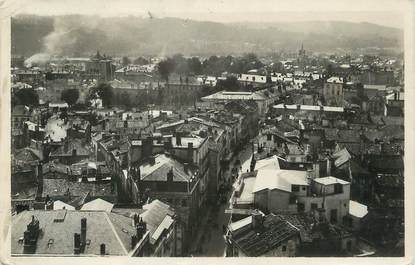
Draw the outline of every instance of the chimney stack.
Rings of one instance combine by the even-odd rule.
[[[86,244],[86,240],[87,226],[87,220],[86,218],[82,218],[81,221],[81,236],[80,234],[81,240],[81,248],[84,249]]]
[[[80,247],[81,243],[80,234],[78,233],[74,233],[74,254],[78,255],[79,253],[80,255]]]
[[[181,136],[179,132],[176,132],[176,144],[177,146],[181,146]]]
[[[257,210],[255,210],[252,214],[252,225],[254,229],[257,229],[261,227],[263,222],[263,217],[261,213]]]
[[[190,163],[194,162],[193,161],[193,144],[194,143],[190,142],[188,144],[187,154],[187,158]]]
[[[31,253],[31,254],[35,253],[37,241],[39,234],[40,231],[39,226],[39,222],[32,214],[31,222],[27,225],[27,229],[24,233],[24,253]]]

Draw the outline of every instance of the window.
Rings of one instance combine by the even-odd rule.
[[[292,192],[299,192],[299,186],[297,185],[292,185]]]
[[[304,187],[303,185],[302,190],[305,191],[306,189],[305,185]]]
[[[187,206],[187,202],[186,199],[183,199],[181,203],[181,204],[182,207],[186,207]]]
[[[286,252],[287,248],[284,244],[282,247],[282,252]]]
[[[316,203],[311,203],[311,210],[316,210],[318,208],[318,204]]]
[[[267,141],[271,141],[272,139],[272,135],[271,134],[267,134]]]

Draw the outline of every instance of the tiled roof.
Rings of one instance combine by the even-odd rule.
[[[70,139],[72,140],[66,142],[61,146],[50,154],[50,156],[72,156],[73,149],[74,150],[76,150],[76,155],[79,156],[87,156],[89,155],[89,151],[85,148],[80,139]]]
[[[42,197],[46,197],[47,194],[51,197],[58,196],[64,196],[68,189],[71,197],[75,197],[82,196],[86,193],[89,193],[91,197],[104,196],[114,196],[116,195],[111,182],[82,182],[72,181],[65,179],[43,179],[43,188]]]
[[[288,221],[283,221],[275,215],[270,214],[270,215],[264,217],[263,224],[258,228],[254,229],[252,226],[247,229],[240,229],[232,232],[231,236],[231,240],[234,241],[239,248],[250,257],[255,257],[260,256],[276,248],[281,244],[299,234],[299,230],[295,227],[287,222]]]

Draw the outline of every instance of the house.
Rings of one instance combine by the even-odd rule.
[[[343,106],[344,93],[343,90],[343,78],[334,76],[329,78],[328,78],[324,84],[322,95],[323,96],[325,101],[328,106]]]
[[[176,210],[185,227],[184,235],[184,251],[188,248],[190,241],[187,241],[195,234],[197,227],[197,222],[203,208],[203,197],[206,190],[207,182],[201,179],[199,171],[197,167],[191,164],[181,162],[165,154],[160,154],[150,157],[141,163],[135,163],[131,165],[127,178],[127,186],[134,201],[140,203],[149,199],[157,199],[168,204],[173,206]]]
[[[60,162],[64,164],[70,165],[81,161],[89,158],[90,154],[90,151],[84,146],[83,141],[84,140],[78,139],[70,139],[72,140],[68,140],[64,141],[63,145],[59,146],[56,150],[52,151],[49,155],[49,159],[52,160],[56,159]]]
[[[11,111],[11,125],[13,129],[23,129],[24,122],[29,121],[31,117],[31,111],[29,107],[22,105],[16,105]]]
[[[176,257],[182,255],[182,240],[184,236],[184,233],[182,225],[177,217],[175,210],[167,204],[162,202],[159,200],[153,200],[151,203],[142,206],[144,211],[140,216],[147,225],[147,227],[150,233],[149,240],[151,252],[151,256],[158,257]]]

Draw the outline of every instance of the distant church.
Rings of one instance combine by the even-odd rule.
[[[304,71],[307,65],[308,59],[306,52],[303,46],[303,44],[301,44],[301,48],[298,52],[297,61],[298,67],[299,65],[299,70],[300,70]]]

